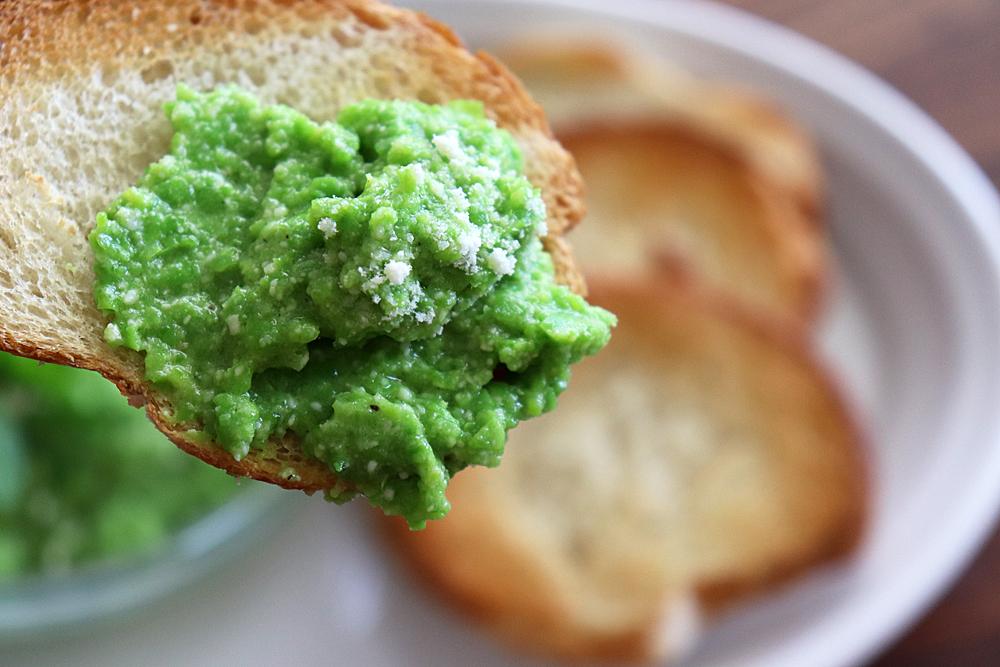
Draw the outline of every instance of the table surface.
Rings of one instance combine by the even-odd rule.
[[[1000,186],[1000,3],[996,0],[724,0],[729,4],[781,23],[831,47],[878,74],[917,103],[959,141],[985,171],[995,185]],[[982,552],[948,594],[911,631],[868,667],[968,667],[1000,664],[1000,530],[991,537]]]

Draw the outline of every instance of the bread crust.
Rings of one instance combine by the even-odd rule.
[[[543,111],[508,69],[486,52],[470,53],[452,29],[420,12],[397,8],[372,0],[246,0],[228,3],[217,0],[178,0],[169,4],[156,2],[138,6],[107,0],[22,0],[0,4],[0,77],[13,91],[28,80],[37,83],[79,75],[99,62],[144,69],[156,66],[163,58],[182,59],[207,48],[222,48],[242,37],[316,30],[316,24],[360,24],[374,30],[395,30],[407,34],[409,53],[400,55],[428,62],[439,81],[448,87],[447,98],[422,100],[434,103],[457,98],[478,99],[485,104],[487,115],[518,138],[527,155],[526,175],[542,192],[550,212],[550,234],[556,237],[579,222],[585,212],[582,197],[582,184],[571,157],[555,142]],[[371,90],[370,96],[379,97],[379,91]],[[435,91],[422,91],[432,97]]]
[[[572,157],[555,141],[542,110],[510,72],[486,53],[471,54],[451,28],[421,13],[370,0],[179,0],[169,3],[118,3],[113,0],[21,0],[0,3],[0,147],[7,139],[7,160],[18,160],[17,113],[28,115],[45,104],[46,92],[71,85],[100,87],[124,73],[137,74],[152,87],[165,77],[180,81],[179,64],[209,53],[221,56],[249,47],[265,49],[270,39],[305,44],[310,40],[325,40],[332,61],[342,54],[364,52],[366,64],[351,82],[330,81],[341,103],[367,97],[394,97],[438,103],[457,98],[481,99],[488,116],[513,135],[524,155],[524,174],[541,193],[548,209],[548,234],[543,243],[555,256],[558,281],[582,292],[585,285],[560,235],[583,217],[582,185]],[[102,340],[106,317],[95,307],[92,291],[92,257],[85,239],[94,222],[61,215],[61,182],[44,175],[46,168],[26,162],[21,173],[12,167],[13,195],[0,188],[0,283],[11,292],[0,300],[0,349],[22,356],[94,370],[114,382],[133,404],[144,405],[150,418],[178,447],[232,474],[308,491],[336,489],[337,481],[323,462],[304,456],[293,433],[238,461],[197,433],[197,424],[175,423],[169,400],[145,380],[141,355],[123,348],[111,348]],[[49,297],[37,281],[38,269],[25,266],[24,243],[17,230],[28,225],[53,247],[42,272],[60,276],[60,289]],[[28,216],[14,204],[21,197],[42,199],[41,215]],[[120,192],[134,183],[145,164],[138,164],[134,176],[106,186],[109,192]],[[247,74],[224,69],[215,78],[235,80]],[[58,299],[58,314],[35,314]],[[320,111],[328,116],[337,110],[329,105]],[[101,124],[100,114],[85,122]],[[200,80],[187,80],[197,88]]]

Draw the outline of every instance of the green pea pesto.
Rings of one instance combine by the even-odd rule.
[[[181,452],[146,419],[143,412],[131,408],[113,385],[94,372],[53,365],[40,366],[34,361],[0,352],[0,582],[34,574],[55,575],[102,560],[137,558],[161,546],[170,536],[235,496],[240,488],[231,476]]]
[[[344,107],[335,122],[317,123],[285,105],[263,106],[252,94],[230,85],[202,95],[182,86],[164,109],[175,130],[170,151],[100,215],[90,241],[95,254],[96,304],[113,317],[105,332],[106,341],[144,352],[147,378],[171,397],[179,419],[199,421],[205,433],[239,459],[289,430],[297,433],[306,452],[328,463],[344,486],[328,496],[343,503],[359,492],[390,514],[400,514],[415,528],[448,512],[445,488],[451,476],[468,465],[498,465],[508,430],[520,420],[552,410],[569,377],[569,366],[606,345],[615,318],[554,282],[552,262],[538,240],[545,232],[545,207],[539,195],[522,175],[520,151],[512,138],[486,118],[480,103],[460,100],[443,107],[412,102],[367,100]]]

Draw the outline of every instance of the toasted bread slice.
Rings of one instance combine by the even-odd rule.
[[[557,411],[519,425],[511,434],[503,465],[494,470],[475,468],[456,476],[448,492],[455,508],[449,516],[414,534],[402,522],[387,522],[392,543],[435,591],[450,598],[496,635],[520,647],[578,661],[659,659],[682,651],[695,638],[701,620],[751,592],[767,589],[813,566],[848,553],[856,545],[864,522],[865,476],[858,431],[840,396],[809,351],[804,330],[758,321],[732,299],[711,295],[677,279],[613,284],[590,279],[591,299],[618,314],[619,324],[608,348],[577,366]]]
[[[535,39],[502,49],[501,54],[545,108],[560,140],[575,155],[587,186],[588,224],[569,238],[586,273],[644,271],[665,257],[691,266],[719,286],[771,310],[809,321],[816,317],[829,271],[830,258],[821,213],[822,176],[817,152],[808,134],[772,104],[729,85],[701,81],[654,58],[616,43],[597,40]]]
[[[664,122],[647,124],[593,125],[560,134],[563,145],[574,154],[587,186],[588,222],[570,235],[576,257],[587,274],[637,275],[650,272],[664,260],[690,267],[717,286],[763,308],[808,322],[815,316],[823,285],[827,260],[822,232],[807,218],[786,191],[776,187],[731,150],[702,133],[682,125]]]
[[[175,422],[169,402],[144,380],[142,356],[124,348],[110,348],[101,336],[107,320],[94,304],[92,256],[87,240],[97,214],[168,150],[172,130],[161,108],[181,82],[201,91],[232,81],[255,93],[264,103],[285,102],[317,120],[331,120],[346,103],[369,97],[408,99],[437,103],[459,98],[481,99],[490,117],[514,136],[523,151],[526,177],[541,190],[549,211],[546,246],[554,256],[560,281],[582,291],[583,282],[560,235],[579,220],[583,212],[580,178],[571,158],[553,138],[543,112],[508,71],[488,55],[469,53],[447,27],[419,13],[367,0],[327,0],[230,2],[195,0],[123,4],[105,0],[66,3],[26,0],[0,5],[0,349],[42,360],[96,370],[116,383],[179,447],[231,473],[307,490],[329,489],[336,483],[325,464],[305,456],[292,435],[238,461],[193,430],[194,425]]]

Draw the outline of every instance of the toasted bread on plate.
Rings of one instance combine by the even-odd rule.
[[[816,321],[830,274],[831,261],[822,211],[823,176],[816,147],[809,134],[773,103],[730,84],[699,79],[623,42],[547,35],[519,40],[499,52],[544,107],[561,142],[575,155],[587,189],[588,223],[568,238],[585,273],[641,273],[666,259],[688,265],[718,286],[776,313],[805,321]]]
[[[703,288],[698,280],[673,275],[639,282],[590,280],[590,299],[618,314],[619,323],[609,347],[578,365],[557,411],[522,424],[512,431],[503,465],[494,470],[475,468],[458,475],[449,490],[453,513],[416,534],[395,520],[387,524],[392,545],[433,591],[456,603],[494,635],[522,649],[573,661],[652,661],[683,653],[695,640],[704,621],[751,593],[769,590],[803,572],[851,552],[865,524],[866,485],[860,433],[836,387],[811,351],[805,329],[755,315],[737,300]]]

